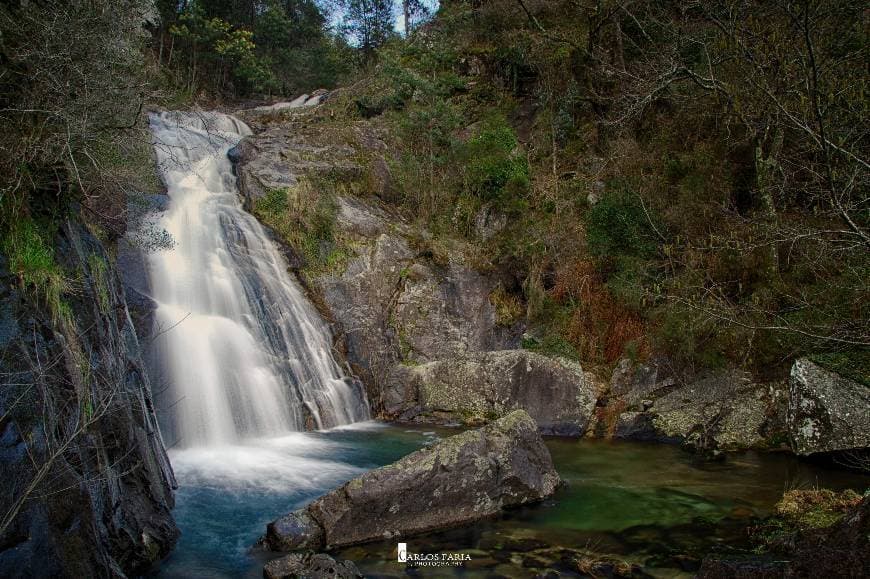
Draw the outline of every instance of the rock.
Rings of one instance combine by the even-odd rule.
[[[606,184],[602,181],[595,181],[590,185],[588,194],[587,195],[587,202],[589,206],[593,206],[597,204],[603,197],[604,193],[606,189]]]
[[[491,206],[487,205],[478,211],[474,219],[474,230],[476,235],[482,240],[488,240],[503,230],[508,225],[508,215],[498,211]]]
[[[703,562],[697,577],[705,579],[756,578],[850,577],[861,578],[870,576],[870,494],[861,497],[850,491],[837,494],[829,490],[789,491],[777,506],[777,515],[771,523],[760,526],[756,523],[750,529],[763,553],[759,555],[708,557]]]
[[[704,559],[696,577],[700,579],[780,579],[787,576],[787,562],[771,556],[747,556],[709,557]]]
[[[640,365],[624,359],[618,363],[611,380],[610,396],[605,407],[596,412],[595,433],[601,436],[670,442],[682,442],[690,449],[722,457],[719,451],[777,446],[776,439],[782,439],[785,428],[784,411],[786,392],[780,384],[755,384],[747,373],[736,370],[722,370],[680,380],[673,374],[667,361],[659,359]]]
[[[870,447],[870,388],[831,372],[804,358],[796,361],[792,367],[790,379],[790,399],[788,407],[788,429],[793,449],[797,454],[805,455],[822,452],[843,451]]]
[[[654,360],[646,364],[637,364],[624,357],[618,362],[611,379],[611,394],[619,397],[626,402],[628,410],[644,410],[643,406],[652,404],[651,399],[664,395],[676,388],[676,381],[672,370],[666,360],[660,359]]]
[[[450,413],[457,422],[467,415],[492,419],[502,416],[516,409],[524,409],[536,422],[541,432],[545,434],[580,436],[585,432],[596,403],[597,389],[592,375],[583,371],[579,364],[565,360],[550,358],[525,350],[500,351],[472,353],[453,359],[433,362],[408,369],[401,378],[392,381],[393,387],[407,388],[409,384],[415,389],[416,405],[422,413]],[[387,398],[390,404],[402,398],[388,393]]]
[[[394,378],[401,374],[401,367],[451,359],[470,353],[519,348],[523,319],[500,319],[492,297],[497,288],[516,285],[516,280],[502,280],[497,273],[483,273],[470,266],[461,246],[442,247],[433,242],[432,236],[388,206],[396,193],[388,161],[391,153],[375,128],[365,123],[355,125],[352,131],[325,123],[308,125],[299,112],[287,112],[279,124],[265,125],[258,134],[245,138],[232,153],[247,209],[254,208],[258,199],[274,189],[287,189],[291,195],[305,195],[306,188],[298,185],[305,179],[333,188],[337,207],[334,225],[335,247],[340,247],[343,258],[327,269],[314,272],[299,263],[307,287],[324,316],[334,322],[337,344],[355,373],[366,383],[374,412],[385,418],[414,415],[419,405],[414,387],[395,386]],[[485,235],[499,228],[503,217],[496,215],[484,219]]]
[[[354,563],[348,560],[338,561],[326,554],[320,553],[309,552],[295,553],[270,561],[264,566],[263,575],[264,579],[354,579],[364,577]]]
[[[57,323],[42,302],[36,305],[16,290],[14,276],[0,267],[0,311],[16,340],[0,342],[0,359],[4,376],[14,377],[0,388],[0,415],[5,416],[0,437],[0,472],[4,473],[0,493],[0,508],[5,514],[35,476],[34,465],[48,465],[48,474],[0,537],[0,577],[112,577],[139,576],[168,554],[179,534],[172,517],[174,478],[158,426],[149,381],[118,273],[104,245],[71,218],[61,229],[55,241],[55,258],[70,279],[77,279],[75,290],[62,296],[69,310],[67,322]],[[82,415],[97,419],[82,434],[70,436]],[[67,444],[65,452],[50,461],[51,450]],[[28,390],[28,384],[40,385]]]
[[[412,535],[466,524],[497,514],[504,508],[537,502],[553,494],[560,483],[549,453],[537,431],[536,424],[525,411],[515,411],[483,428],[455,435],[409,455],[395,463],[366,473],[316,500],[306,507],[269,524],[264,542],[271,549],[280,550],[291,544],[295,548],[329,549],[349,545]]]

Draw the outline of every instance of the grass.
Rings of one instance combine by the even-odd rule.
[[[285,241],[302,254],[305,262],[303,268],[308,272],[316,275],[340,270],[352,255],[352,251],[336,236],[335,223],[338,207],[329,182],[316,182],[304,177],[298,185],[292,188],[271,189],[255,203],[254,214],[279,234]]]
[[[107,275],[108,267],[106,260],[101,256],[94,253],[90,253],[87,260],[95,291],[100,309],[104,313],[110,312],[111,304],[108,292],[108,279]]]
[[[13,223],[2,240],[2,251],[7,256],[9,270],[16,275],[24,288],[34,293],[38,299],[42,299],[55,322],[71,319],[71,310],[63,300],[63,295],[69,288],[69,281],[55,261],[53,248],[49,244],[47,240],[49,236],[30,218],[23,218]]]
[[[522,301],[517,295],[509,293],[500,285],[489,296],[490,301],[495,308],[496,312],[496,323],[501,326],[510,327],[522,319],[525,313],[525,307]]]

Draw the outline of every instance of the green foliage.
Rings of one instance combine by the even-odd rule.
[[[844,377],[853,380],[870,388],[870,352],[863,350],[851,350],[845,351],[814,354],[809,357],[810,359],[821,366],[839,374]]]
[[[42,299],[56,322],[62,319],[69,313],[63,302],[63,293],[69,288],[69,282],[55,261],[50,235],[30,218],[23,218],[14,222],[9,230],[3,236],[1,249],[7,259],[10,272],[17,275],[24,288],[33,292],[38,300]]]
[[[326,272],[338,270],[352,254],[335,236],[335,223],[338,207],[334,197],[329,191],[335,185],[327,183],[312,183],[305,179],[294,189],[271,189],[255,205],[253,213],[280,234],[283,239],[303,255],[305,269],[316,272]]]
[[[559,333],[547,333],[541,339],[529,338],[524,338],[521,346],[525,349],[536,352],[549,357],[560,357],[572,360],[579,360],[580,356],[573,344]]]
[[[479,133],[471,138],[461,150],[460,156],[464,161],[465,182],[468,190],[483,200],[497,202],[503,209],[518,210],[523,209],[523,198],[528,192],[530,185],[529,177],[530,173],[529,165],[525,156],[520,150],[516,135],[503,117],[497,116],[487,120]]]
[[[252,31],[235,27],[229,22],[217,17],[209,17],[202,3],[194,1],[187,5],[179,14],[177,23],[170,26],[169,31],[187,50],[185,54],[188,60],[190,85],[194,85],[200,68],[204,67],[210,81],[221,82],[228,71],[236,82],[244,90],[264,91],[274,86],[275,82],[267,61],[256,54]]]
[[[653,257],[657,247],[655,235],[648,216],[638,196],[624,189],[611,190],[587,213],[587,242],[591,253],[598,257],[608,257],[625,256],[643,258]]]

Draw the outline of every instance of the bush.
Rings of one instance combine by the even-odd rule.
[[[516,135],[503,116],[497,116],[486,121],[482,130],[467,142],[462,151],[466,189],[483,200],[494,202],[503,209],[510,210],[521,209],[523,199],[530,189],[530,171],[528,161],[520,151]]]
[[[652,217],[644,208],[637,194],[622,189],[616,191],[610,190],[587,214],[587,242],[591,253],[598,257],[615,257],[621,255],[645,258],[654,257],[657,247],[656,235],[651,222]]]

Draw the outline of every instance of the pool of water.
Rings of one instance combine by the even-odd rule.
[[[870,478],[842,471],[826,470],[786,455],[750,453],[732,455],[723,463],[702,463],[673,446],[623,442],[553,439],[547,441],[557,469],[568,484],[544,504],[513,511],[502,517],[462,529],[407,539],[409,552],[468,553],[472,559],[464,568],[410,571],[396,561],[396,542],[372,544],[344,549],[337,555],[354,560],[368,576],[398,576],[531,577],[552,569],[564,575],[577,574],[577,558],[599,553],[644,565],[646,571],[661,577],[690,576],[703,553],[746,549],[745,527],[754,517],[767,516],[785,489],[819,487],[864,489],[870,485]],[[386,464],[451,432],[446,430],[366,423],[324,432],[300,433],[223,448],[178,450],[169,453],[180,484],[175,515],[183,534],[174,552],[155,574],[160,577],[262,577],[262,564],[272,555],[251,548],[269,521],[300,506],[366,470]]]

